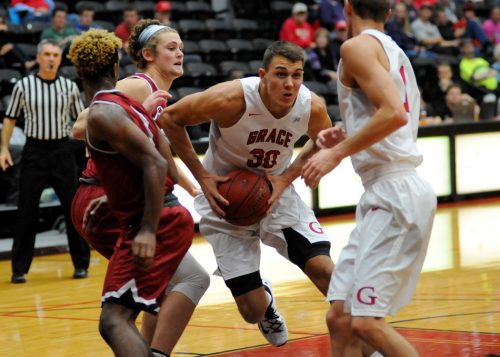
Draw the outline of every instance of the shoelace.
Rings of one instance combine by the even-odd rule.
[[[269,317],[267,315],[264,320],[266,324],[266,328],[273,330],[273,334],[274,333],[282,332],[284,330],[282,328],[283,324],[279,319],[279,317],[275,312],[273,308],[272,312]]]

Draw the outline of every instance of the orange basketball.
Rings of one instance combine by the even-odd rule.
[[[245,226],[257,223],[264,217],[269,206],[267,202],[271,194],[271,187],[267,180],[263,177],[247,170],[237,169],[224,176],[231,178],[218,186],[218,192],[230,202],[228,206],[222,206],[226,214],[225,219],[234,225]]]

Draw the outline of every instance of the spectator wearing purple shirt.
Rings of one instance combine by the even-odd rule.
[[[344,19],[343,9],[343,5],[342,1],[330,0],[321,0],[319,14],[320,12],[320,22],[321,26],[331,31],[335,29],[335,26],[338,21],[343,21]]]
[[[500,7],[496,6],[492,8],[490,14],[490,18],[483,23],[483,29],[485,33],[492,43],[493,45],[500,44]]]

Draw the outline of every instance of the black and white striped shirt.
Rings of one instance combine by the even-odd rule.
[[[84,108],[80,93],[76,83],[66,78],[59,76],[54,80],[50,81],[44,80],[36,75],[29,75],[18,81],[14,87],[9,105],[4,116],[8,118],[18,120],[24,113],[25,123],[25,127],[24,131],[27,137],[42,140],[52,140],[66,138],[70,132],[70,118],[77,118],[78,115]]]

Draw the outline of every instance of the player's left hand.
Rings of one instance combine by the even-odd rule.
[[[92,233],[98,226],[110,209],[108,203],[107,196],[103,195],[94,199],[90,201],[84,212],[82,226],[83,231],[87,233]]]
[[[152,93],[145,99],[143,103],[143,106],[149,114],[150,112],[153,118],[154,114],[155,116],[158,107],[165,107],[166,103],[168,99],[172,98],[172,95],[167,92],[168,91],[160,90],[156,90],[158,91]]]
[[[287,180],[281,176],[273,176],[268,173],[268,171],[265,171],[265,177],[268,182],[272,185],[272,190],[271,195],[268,201],[269,207],[267,211],[266,210],[266,215],[272,214],[271,213],[278,202],[281,195],[284,190],[289,184]]]
[[[324,129],[319,132],[315,143],[320,148],[324,149],[333,147],[345,139],[346,135],[343,129],[337,126],[325,129]]]
[[[156,243],[156,234],[153,232],[148,232],[141,230],[135,237],[132,243],[132,251],[135,265],[142,270],[146,270],[152,265],[155,253]]]
[[[331,171],[340,164],[341,160],[334,154],[334,148],[329,149],[322,149],[312,156],[303,167],[301,176],[304,180],[307,186],[313,189],[317,187],[321,178],[325,175]]]

